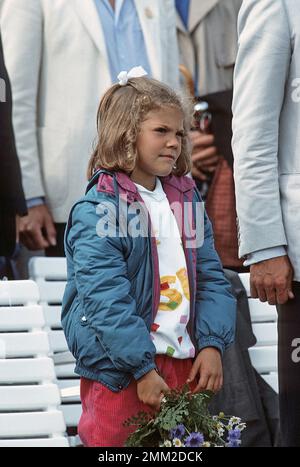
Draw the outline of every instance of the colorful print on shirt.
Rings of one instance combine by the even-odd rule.
[[[179,231],[175,217],[172,211],[159,179],[157,179],[156,187],[154,191],[150,191],[140,185],[136,185],[143,200],[149,212],[157,243],[161,287],[160,294],[160,301],[155,320],[151,328],[151,337],[156,348],[157,354],[163,354],[180,359],[194,357],[195,353],[195,349],[187,330],[187,326],[190,315],[190,296],[188,276],[185,256]]]

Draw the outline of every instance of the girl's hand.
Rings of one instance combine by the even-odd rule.
[[[170,389],[163,379],[154,369],[149,372],[137,381],[137,394],[140,401],[148,405],[154,409],[158,411],[160,408],[161,402],[164,396],[164,394],[170,391]]]
[[[219,350],[214,347],[206,347],[200,351],[197,357],[194,362],[188,378],[186,383],[191,383],[195,379],[198,374],[199,376],[199,380],[197,385],[192,392],[194,393],[198,393],[205,390],[210,390],[216,392],[220,390],[223,384],[223,374],[221,354],[220,354]]]

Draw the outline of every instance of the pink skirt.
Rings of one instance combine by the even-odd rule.
[[[85,447],[123,447],[126,440],[129,434],[135,431],[136,427],[124,427],[122,422],[142,411],[151,412],[151,408],[139,401],[137,394],[136,381],[132,380],[129,386],[118,393],[113,392],[100,383],[86,378],[81,378],[81,386],[80,386],[82,406],[82,413],[78,427],[78,433]],[[193,363],[193,359],[176,359],[163,355],[156,355],[156,361],[157,367],[166,383],[171,389],[180,388],[185,384]]]

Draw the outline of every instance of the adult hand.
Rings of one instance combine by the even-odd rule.
[[[165,393],[169,393],[170,389],[163,379],[155,370],[152,370],[137,381],[137,394],[140,401],[148,405],[154,409],[158,411],[160,408],[161,402],[163,398]]]
[[[217,348],[213,347],[206,347],[200,351],[192,366],[187,382],[187,383],[191,383],[199,374],[199,380],[197,385],[192,392],[194,393],[198,393],[205,390],[209,390],[215,392],[219,391],[223,384],[223,376],[222,361],[220,352]]]
[[[52,218],[46,205],[40,205],[28,209],[28,215],[21,218],[19,224],[20,241],[30,250],[35,250],[44,249],[56,245],[56,232]]]
[[[251,296],[254,298],[258,298],[263,302],[268,301],[269,305],[283,304],[294,297],[292,290],[293,269],[288,256],[282,256],[273,258],[254,264],[250,266],[250,282]]]
[[[214,172],[219,161],[219,157],[216,146],[214,144],[215,142],[213,134],[204,134],[198,131],[191,131],[189,133],[193,148],[192,153],[192,176],[202,181],[208,180],[208,174],[212,173]]]

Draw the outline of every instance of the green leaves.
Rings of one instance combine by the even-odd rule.
[[[167,403],[163,404],[162,408],[154,422],[154,425],[165,431],[169,431],[179,424],[183,421],[185,416],[188,416],[188,403],[183,401],[179,401],[181,402],[177,405],[179,406],[169,407]]]
[[[220,416],[212,416],[208,410],[208,404],[213,396],[213,392],[207,391],[196,394],[191,393],[188,386],[186,384],[181,391],[177,390],[173,390],[165,396],[161,406],[161,410],[157,414],[151,413],[141,412],[134,416],[124,422],[124,426],[133,426],[138,428],[127,439],[125,446],[132,447],[158,447],[168,440],[173,439],[170,432],[180,425],[184,426],[187,435],[191,433],[198,432],[202,433],[207,444],[223,446],[226,444],[220,433],[225,433],[227,427],[221,422],[230,417]],[[221,431],[220,427],[225,427]]]

